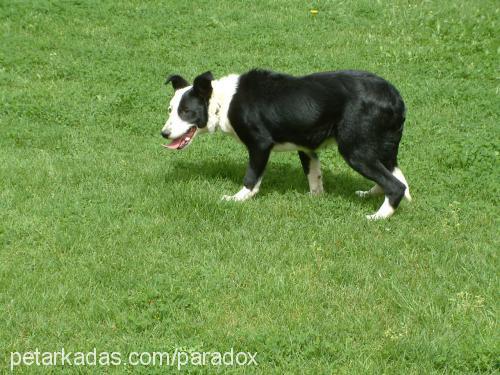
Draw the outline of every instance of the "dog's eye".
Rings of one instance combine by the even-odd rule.
[[[194,113],[194,111],[184,108],[181,108],[180,110],[180,114],[184,115],[185,116],[192,116]]]

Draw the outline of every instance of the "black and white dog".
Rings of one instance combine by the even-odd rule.
[[[365,177],[376,182],[370,190],[355,192],[362,197],[385,194],[384,202],[377,212],[366,217],[370,219],[382,219],[392,215],[403,197],[411,201],[408,185],[401,171],[397,166],[398,147],[402,134],[406,111],[404,102],[395,87],[385,80],[373,74],[357,71],[343,71],[319,73],[298,77],[262,70],[252,70],[242,75],[229,75],[215,81],[210,71],[195,77],[192,85],[179,75],[168,76],[166,83],[171,83],[175,91],[169,107],[170,115],[161,132],[163,137],[173,141],[164,147],[180,150],[189,145],[197,134],[204,132],[212,133],[218,128],[234,136],[246,146],[250,158],[242,189],[233,196],[223,196],[225,200],[243,201],[255,195],[258,191],[271,151],[297,151],[312,194],[323,193],[322,179],[317,150],[336,141],[340,153],[351,167]]]

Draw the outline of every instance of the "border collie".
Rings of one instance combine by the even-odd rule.
[[[373,74],[359,71],[344,71],[317,73],[299,77],[263,70],[253,70],[241,75],[229,75],[216,81],[210,71],[196,77],[192,85],[179,75],[167,77],[166,84],[171,83],[175,91],[169,106],[169,116],[161,132],[162,136],[173,141],[163,146],[178,150],[186,148],[199,133],[207,132],[212,133],[218,128],[232,135],[247,147],[249,162],[241,190],[232,196],[222,196],[224,200],[243,201],[253,197],[258,191],[271,151],[297,151],[312,194],[323,193],[322,177],[317,151],[330,143],[336,143],[340,153],[351,167],[365,177],[376,183],[369,191],[356,191],[357,196],[364,197],[385,194],[385,200],[377,212],[366,217],[370,219],[383,219],[392,215],[403,197],[411,201],[408,184],[397,164],[398,147],[402,134],[406,111],[404,102],[396,88],[384,79]]]

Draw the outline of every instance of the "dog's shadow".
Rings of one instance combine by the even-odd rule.
[[[209,160],[205,159],[197,162],[182,160],[177,160],[172,166],[169,172],[169,178],[173,178],[177,181],[185,181],[192,180],[194,175],[208,180],[219,181],[228,180],[240,187],[246,170],[246,163],[242,161],[230,160]],[[292,166],[287,163],[276,163],[270,162],[266,169],[262,186],[258,195],[264,195],[274,192],[283,193],[294,191],[301,193],[306,193],[309,191],[307,179],[303,172],[299,162],[297,167]],[[322,169],[323,177],[323,182],[326,194],[343,197],[353,201],[360,201],[354,194],[355,190],[369,189],[370,182],[364,181],[362,177],[353,176],[345,171],[338,171],[334,174],[326,164]]]

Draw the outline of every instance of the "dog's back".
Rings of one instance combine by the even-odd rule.
[[[254,131],[261,137],[270,138],[273,143],[294,143],[305,148],[314,150],[329,138],[341,137],[340,142],[358,132],[362,135],[371,130],[356,126],[356,115],[364,113],[379,120],[371,123],[372,131],[400,130],[404,121],[405,106],[397,90],[388,82],[374,74],[358,71],[346,71],[317,73],[301,77],[294,77],[289,75],[262,70],[253,70],[240,77],[236,94],[233,98],[228,116],[233,126],[243,132]],[[252,123],[252,129],[247,129],[247,123]]]

